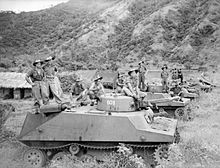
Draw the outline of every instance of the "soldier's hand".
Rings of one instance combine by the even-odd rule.
[[[37,84],[34,83],[32,83],[31,86],[33,87]]]

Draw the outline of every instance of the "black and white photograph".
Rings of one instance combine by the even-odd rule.
[[[0,168],[220,168],[220,0],[0,0]]]

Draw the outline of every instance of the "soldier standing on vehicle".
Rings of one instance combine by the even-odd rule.
[[[40,106],[42,105],[41,100],[43,101],[43,104],[47,104],[49,100],[47,92],[47,88],[46,84],[44,80],[45,78],[45,74],[41,66],[42,66],[42,61],[40,60],[36,60],[33,64],[34,68],[32,69],[27,73],[25,78],[28,83],[32,86],[32,92],[34,100],[34,106],[36,107],[37,111],[36,113],[38,113]]]
[[[48,95],[50,95],[51,94],[57,103],[60,104],[62,103],[62,101],[60,93],[60,89],[57,83],[55,82],[57,81],[56,78],[56,73],[57,69],[54,62],[52,61],[56,58],[55,57],[51,57],[51,56],[47,58],[44,62],[43,69],[45,72],[46,81],[48,90]]]
[[[178,69],[178,77],[180,80],[181,84],[183,84],[183,74],[181,69]]]
[[[168,76],[169,78],[168,68],[166,64],[162,67],[162,69],[161,75],[163,90],[163,92],[167,92],[168,88]]]
[[[146,90],[145,81],[145,75],[147,71],[147,70],[144,60],[140,61],[138,65],[139,79],[139,86],[138,86],[141,91],[145,91]]]

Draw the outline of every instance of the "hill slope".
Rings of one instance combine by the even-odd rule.
[[[44,58],[49,55],[54,54],[59,58],[58,61],[61,67],[68,69],[85,68],[115,68],[136,62],[143,57],[152,60],[153,64],[157,65],[167,61],[182,64],[189,68],[194,65],[209,65],[213,67],[217,66],[220,61],[219,50],[220,52],[220,2],[216,0],[186,0],[182,1],[178,0],[112,0],[99,1],[92,0],[73,0],[49,9],[36,12],[22,13],[17,15],[13,13],[2,13],[0,16],[0,46],[1,66],[6,67],[12,65],[18,65],[24,62],[23,60],[31,60],[37,57]]]

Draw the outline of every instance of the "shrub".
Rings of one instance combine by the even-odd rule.
[[[101,162],[98,162],[94,160],[89,162],[84,162],[79,160],[78,158],[68,155],[61,161],[52,161],[50,165],[49,164],[49,168],[146,168],[146,167],[142,158],[139,157],[135,154],[131,154],[131,152],[124,144],[120,144],[119,148],[118,148],[117,152],[113,152],[105,156]]]

